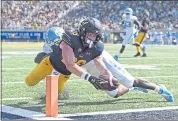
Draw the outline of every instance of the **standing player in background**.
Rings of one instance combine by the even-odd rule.
[[[135,45],[137,50],[136,56],[135,54],[134,57],[141,56],[141,52],[142,50],[141,45],[146,38],[147,37],[147,33],[149,29],[150,24],[149,13],[147,10],[144,10],[142,24],[141,31],[140,29],[139,33],[135,39],[135,43],[132,45]],[[142,57],[146,57],[147,55],[145,52],[142,56]]]
[[[130,8],[126,8],[122,16],[122,28],[124,33],[122,33],[120,34],[123,40],[121,49],[120,50],[117,55],[114,56],[114,59],[117,60],[118,60],[121,55],[124,51],[127,44],[130,43],[128,44],[133,44],[133,40],[135,37],[137,33],[137,29],[140,29],[141,25],[137,19],[137,17],[135,16],[133,16],[133,10]],[[138,27],[136,30],[136,26]]]

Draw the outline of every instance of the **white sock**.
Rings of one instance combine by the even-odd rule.
[[[132,88],[129,88],[129,91],[134,90],[134,87],[130,87]]]
[[[158,92],[160,91],[160,86],[156,85],[155,91]]]
[[[119,58],[121,54],[120,52],[116,55],[118,55]]]

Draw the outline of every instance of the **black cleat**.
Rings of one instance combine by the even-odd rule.
[[[138,42],[135,43],[131,45],[140,46],[140,43],[136,43]]]
[[[141,56],[140,52],[139,51],[135,56],[134,54],[134,57]]]
[[[145,53],[140,57],[147,57],[147,54]]]

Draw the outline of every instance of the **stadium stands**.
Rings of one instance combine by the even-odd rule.
[[[153,21],[153,25],[155,29],[164,28],[178,28],[178,1],[129,1],[131,2],[125,1],[78,1],[77,7],[75,1],[19,1],[2,1],[2,29],[37,29],[35,28],[41,29],[45,29],[50,25],[59,25],[65,28],[71,27],[76,27],[76,21],[80,21],[83,16],[88,16],[95,17],[101,20],[103,24],[103,29],[113,29],[117,24],[120,19],[121,13],[124,7],[129,7],[133,8],[135,14],[140,20],[142,17],[142,13],[141,15],[142,10],[147,9],[150,13],[151,20]],[[67,11],[70,11],[66,14],[63,14]]]

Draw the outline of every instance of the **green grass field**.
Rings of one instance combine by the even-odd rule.
[[[174,94],[175,98],[175,103],[171,104],[167,103],[164,98],[159,95],[153,91],[151,91],[147,94],[140,92],[136,91],[132,91],[116,99],[110,97],[106,94],[104,92],[95,90],[89,82],[85,81],[73,76],[68,80],[67,84],[68,90],[69,88],[70,99],[58,101],[64,105],[59,105],[59,113],[77,113],[99,111],[110,111],[124,109],[151,108],[149,107],[164,107],[169,106],[178,105],[178,88],[178,46],[148,46],[148,57],[144,58],[141,57],[135,58],[133,56],[136,52],[136,48],[132,46],[128,45],[125,52],[122,56],[119,61],[122,64],[131,66],[135,65],[148,66],[155,66],[156,69],[143,69],[127,68],[128,72],[130,72],[133,76],[137,77],[141,77],[145,78],[154,82],[163,84]],[[37,43],[39,44],[31,43],[21,43],[23,44],[15,43],[3,43],[2,46],[2,97],[2,104],[25,109],[41,112],[45,113],[45,99],[41,99],[40,96],[45,87],[45,83],[44,80],[40,83],[33,87],[27,87],[24,82],[25,78],[36,65],[33,61],[35,54],[26,55],[26,52],[41,51],[43,43]],[[106,44],[104,48],[113,55],[120,49],[121,45]],[[23,54],[13,54],[9,52],[18,52],[20,51],[25,53]],[[26,99],[9,99],[11,98],[28,98]]]

